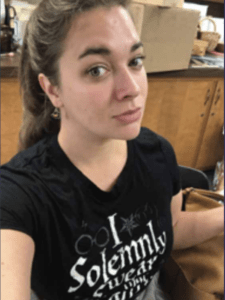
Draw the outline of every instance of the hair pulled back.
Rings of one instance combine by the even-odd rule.
[[[108,7],[120,5],[127,9],[130,2],[129,0],[43,0],[33,12],[27,24],[22,49],[19,70],[19,77],[22,95],[23,107],[23,119],[19,137],[19,151],[26,149],[40,140],[43,136],[45,132],[54,133],[58,133],[60,128],[60,121],[52,119],[51,115],[54,110],[52,103],[42,89],[38,80],[38,75],[43,72],[52,84],[59,87],[60,85],[59,60],[64,50],[64,42],[75,17],[83,12],[94,9],[98,7]]]

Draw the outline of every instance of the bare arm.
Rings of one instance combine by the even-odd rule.
[[[3,229],[1,231],[1,300],[30,300],[31,287],[30,286],[31,271],[35,248],[34,242],[31,237],[21,232],[13,230]]]
[[[174,240],[174,244],[173,249],[182,249],[190,247],[203,242],[223,232],[224,230],[224,206],[223,206],[205,211],[193,212],[189,212],[181,211],[182,203],[182,190],[178,194],[173,197],[171,204],[171,210],[173,222]]]

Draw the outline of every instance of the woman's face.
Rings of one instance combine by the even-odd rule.
[[[139,133],[147,95],[147,78],[145,70],[143,66],[143,49],[131,18],[125,9],[119,6],[116,6],[109,9],[100,8],[87,12],[81,14],[74,22],[69,32],[65,42],[65,50],[59,62],[61,84],[58,93],[58,97],[62,116],[61,125],[61,129],[68,130],[73,133],[88,134],[103,139],[120,139],[127,140],[135,138]]]

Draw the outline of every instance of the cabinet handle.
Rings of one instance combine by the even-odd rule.
[[[217,99],[216,97],[215,105],[216,105],[220,98],[220,88],[218,91]]]
[[[204,105],[206,105],[210,98],[210,88],[207,92],[206,101],[205,99]]]

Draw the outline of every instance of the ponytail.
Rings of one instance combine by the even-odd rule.
[[[38,78],[38,72],[34,70],[31,61],[32,59],[28,47],[28,27],[27,27],[22,48],[19,69],[20,91],[22,98],[23,112],[22,123],[19,134],[19,141],[18,150],[21,151],[26,149],[33,145],[41,139],[42,139],[46,132],[51,133],[58,133],[60,128],[60,121],[56,120],[51,117],[51,113],[54,111],[54,107],[49,99],[42,89],[39,83]]]

